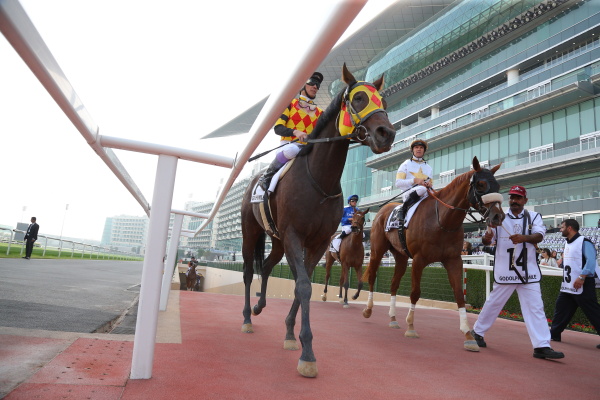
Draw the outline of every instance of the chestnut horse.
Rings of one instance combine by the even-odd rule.
[[[278,237],[271,237],[272,248],[268,257],[264,260],[264,252],[266,235],[258,204],[250,201],[258,177],[252,180],[244,195],[241,214],[243,240],[242,249],[244,264],[245,299],[242,332],[253,333],[251,314],[258,315],[266,305],[266,291],[269,274],[285,253],[286,257],[295,280],[294,300],[288,315],[285,320],[286,330],[284,349],[298,350],[294,329],[297,312],[302,306],[300,336],[302,350],[297,369],[302,376],[315,377],[318,371],[313,350],[309,313],[312,290],[310,278],[316,265],[326,251],[331,236],[339,225],[343,209],[343,201],[340,182],[350,143],[346,138],[351,137],[368,146],[375,154],[390,151],[395,135],[395,131],[385,112],[385,103],[378,92],[383,86],[383,76],[373,83],[358,82],[343,64],[342,79],[348,87],[334,98],[329,106],[320,117],[316,126],[308,139],[309,143],[301,151],[285,176],[279,181],[276,191],[270,195],[271,212],[279,233]],[[345,110],[350,110],[352,117],[341,121],[353,121],[355,127],[348,136],[341,137],[338,132],[338,115]],[[262,278],[260,297],[257,304],[251,309],[250,292],[254,269]]]
[[[339,261],[342,267],[339,284],[339,294],[340,304],[343,304],[344,308],[348,308],[349,271],[352,267],[357,274],[358,282],[358,286],[356,294],[352,297],[353,301],[357,299],[363,286],[362,276],[363,272],[362,269],[364,258],[363,230],[365,222],[365,216],[369,211],[368,207],[365,211],[355,211],[352,220],[352,231],[348,237],[342,240],[338,254]],[[326,273],[324,293],[321,297],[323,301],[327,301],[327,293],[328,285],[331,274],[331,269],[333,264],[336,260],[328,249],[325,255],[326,259]],[[342,287],[346,291],[342,299]],[[338,235],[333,235],[331,239],[332,241]]]
[[[502,196],[498,194],[499,186],[493,174],[500,168],[499,164],[490,170],[481,168],[476,156],[473,160],[473,170],[460,175],[438,192],[430,191],[430,195],[421,202],[410,221],[409,226],[405,229],[407,248],[412,257],[412,284],[410,296],[411,305],[406,320],[408,325],[405,337],[419,337],[413,327],[415,306],[420,297],[420,286],[423,269],[429,264],[440,261],[446,270],[459,311],[460,319],[460,329],[465,336],[464,348],[471,351],[480,351],[471,333],[466,315],[465,302],[462,287],[462,278],[463,267],[461,252],[464,238],[463,222],[470,206],[475,209],[483,216],[488,226],[500,226],[505,216],[501,208]],[[395,315],[395,303],[397,291],[401,280],[406,270],[409,257],[400,242],[397,229],[385,230],[388,217],[398,203],[390,203],[381,208],[374,219],[371,229],[371,252],[369,264],[362,279],[369,282],[370,290],[367,307],[363,312],[364,318],[370,318],[373,306],[373,292],[377,271],[384,253],[389,250],[395,258],[395,269],[391,284],[390,327],[399,328]]]

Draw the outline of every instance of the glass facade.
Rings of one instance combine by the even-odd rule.
[[[528,188],[529,205],[555,223],[565,216],[575,217],[587,226],[596,226],[599,217],[600,149],[600,101],[595,98],[600,75],[600,1],[562,1],[556,13],[508,33],[501,42],[485,44],[479,56],[444,66],[445,73],[428,81],[403,95],[403,90],[388,98],[388,113],[391,121],[398,129],[394,146],[389,153],[374,155],[362,146],[351,147],[342,180],[343,195],[358,194],[361,198],[360,205],[376,211],[378,205],[399,193],[394,184],[397,167],[410,156],[408,146],[416,137],[429,141],[428,161],[433,168],[435,188],[443,187],[456,176],[469,170],[474,156],[486,167],[503,164],[497,175],[504,191],[512,184],[522,184]],[[388,87],[415,74],[451,53],[540,5],[541,1],[513,1],[491,0],[457,2],[400,41],[380,53],[366,68],[365,79],[370,80],[384,73]],[[518,181],[501,171],[520,171]]]

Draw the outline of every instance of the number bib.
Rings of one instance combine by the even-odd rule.
[[[497,284],[521,284],[539,282],[541,279],[541,272],[537,263],[537,255],[533,244],[527,243],[513,244],[509,238],[509,234],[503,229],[496,228],[495,234],[497,243],[495,256],[494,269],[494,279]],[[519,218],[511,219],[507,217],[503,223],[506,229],[513,234],[524,234],[524,228],[525,218]],[[535,214],[531,211],[531,218],[533,219]]]
[[[583,290],[583,286],[576,290],[573,285],[573,284],[578,277],[582,274],[583,266],[583,247],[584,237],[580,235],[577,239],[570,243],[566,243],[565,246],[563,256],[563,279],[560,290],[562,292],[573,294],[581,294]]]

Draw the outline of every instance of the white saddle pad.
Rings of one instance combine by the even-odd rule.
[[[410,221],[416,210],[420,204],[426,196],[424,196],[412,207],[409,210],[405,219],[404,227],[408,227]],[[391,218],[393,214],[394,216],[394,212],[392,212],[388,217],[386,224],[385,230],[386,232],[392,229],[398,229],[399,227],[399,221],[395,220],[396,221],[391,221]],[[402,205],[398,205],[395,209],[396,210],[402,207]]]
[[[259,203],[263,201],[264,194],[264,190],[257,184],[255,184],[252,193],[251,199],[251,203]],[[282,173],[285,169],[289,161],[277,171],[271,180],[270,185],[268,190],[272,193],[274,192],[279,179]]]

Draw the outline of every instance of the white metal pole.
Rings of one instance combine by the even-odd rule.
[[[177,158],[172,156],[159,155],[152,201],[147,242],[147,250],[144,260],[133,351],[130,379],[148,379],[152,377],[152,372],[160,295],[161,277],[163,270],[163,262],[166,246],[177,164]]]
[[[160,302],[160,311],[166,311],[171,282],[174,273],[178,273],[178,271],[173,272],[173,267],[177,254],[182,225],[184,216],[181,214],[175,214],[173,224],[171,238],[166,260],[164,266],[163,278],[162,283]]]

